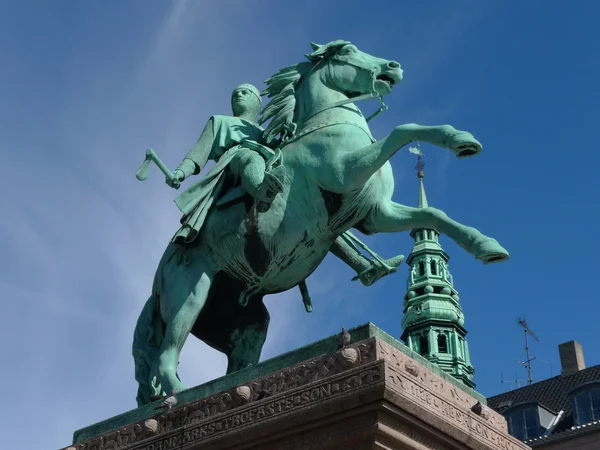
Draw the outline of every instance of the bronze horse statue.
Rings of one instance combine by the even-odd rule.
[[[366,54],[347,41],[335,41],[321,46],[314,44],[308,60],[281,70],[269,79],[264,93],[271,99],[262,111],[262,122],[270,121],[264,135],[266,144],[281,151],[281,162],[286,168],[284,188],[266,212],[258,213],[241,200],[224,207],[211,207],[201,233],[194,243],[185,247],[170,243],[158,266],[151,295],[143,309],[135,329],[133,349],[138,384],[138,405],[147,404],[154,398],[185,390],[177,374],[180,351],[190,333],[229,357],[227,373],[258,363],[269,325],[269,315],[262,296],[283,292],[301,284],[321,263],[336,239],[352,228],[368,235],[384,232],[400,232],[421,228],[433,228],[453,239],[467,251],[485,263],[506,260],[509,254],[494,239],[451,219],[442,211],[431,207],[413,208],[393,202],[394,180],[389,158],[412,141],[424,141],[450,150],[459,158],[477,155],[483,148],[470,133],[448,126],[399,125],[386,137],[377,142],[372,136],[366,120],[353,100],[387,95],[403,79],[400,64]],[[248,302],[239,302],[244,295]]]

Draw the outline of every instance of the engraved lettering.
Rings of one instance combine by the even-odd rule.
[[[227,430],[242,424],[249,424],[258,420],[275,415],[283,411],[287,411],[312,402],[319,401],[337,394],[338,395],[349,388],[358,387],[364,384],[364,380],[368,380],[379,381],[381,375],[379,367],[378,369],[366,371],[361,374],[348,378],[343,385],[345,389],[340,389],[339,383],[328,383],[324,385],[306,390],[298,394],[290,395],[275,402],[270,403],[265,406],[259,406],[249,409],[238,414],[233,414],[226,417],[216,419],[209,423],[200,425],[191,432],[185,431],[185,442],[201,440],[202,438],[216,434],[223,430]],[[142,450],[159,450],[157,449],[143,448]]]
[[[506,438],[502,436],[495,431],[463,411],[408,379],[396,373],[396,376],[390,375],[389,378],[395,386],[399,388],[408,395],[424,405],[430,410],[442,416],[448,417],[468,432],[472,432],[484,439],[495,444],[504,450],[517,450],[516,446]],[[454,398],[460,397],[458,393],[452,388]]]
[[[316,388],[312,390],[311,393],[310,397],[311,401],[314,401],[318,399],[319,397],[319,389]]]

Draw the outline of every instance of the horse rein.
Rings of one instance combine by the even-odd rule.
[[[381,95],[375,90],[376,75],[379,70],[375,67],[370,68],[364,65],[355,63],[351,61],[346,57],[335,54],[328,58],[328,69],[331,77],[332,69],[331,63],[333,59],[343,62],[348,65],[364,70],[370,70],[370,76],[371,88],[369,93],[339,101],[318,110],[307,117],[303,118],[303,122],[326,110],[346,105],[347,104],[369,99],[376,98],[380,101],[382,107],[366,119],[367,123],[382,113],[388,110],[388,106],[384,103]],[[322,60],[313,67],[312,71],[314,71],[323,60]]]

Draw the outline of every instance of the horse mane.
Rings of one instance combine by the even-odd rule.
[[[263,135],[268,146],[277,145],[292,137],[297,129],[294,120],[296,105],[296,89],[303,77],[307,74],[320,62],[326,59],[341,47],[350,43],[349,41],[337,40],[324,45],[311,43],[314,52],[306,56],[309,61],[296,64],[282,69],[265,81],[267,88],[260,94],[271,99],[261,112],[259,120],[260,125],[271,120]]]
[[[303,62],[282,69],[265,81],[267,88],[260,94],[271,99],[261,112],[259,123],[261,125],[267,121],[271,120],[268,126],[265,130],[263,137],[268,145],[272,145],[279,135],[279,141],[283,141],[293,135],[295,130],[293,123],[296,103],[296,99],[295,95],[297,87],[304,74],[309,72],[314,64],[307,62]]]

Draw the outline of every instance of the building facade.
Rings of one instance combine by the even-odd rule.
[[[581,345],[575,341],[570,341],[559,346],[562,371],[561,375],[501,394],[488,398],[488,405],[506,418],[510,434],[535,449],[560,450],[600,450],[600,364],[586,369]]]

